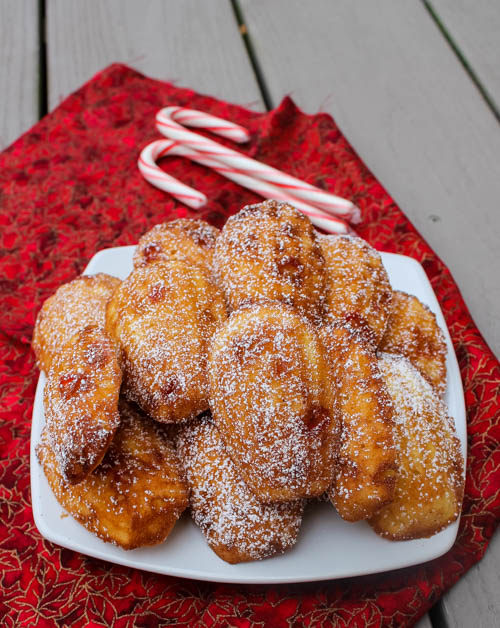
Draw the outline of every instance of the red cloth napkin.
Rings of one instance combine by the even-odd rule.
[[[57,621],[66,626],[153,626],[171,622],[177,625],[228,626],[273,625],[401,626],[415,622],[483,554],[500,516],[500,366],[476,328],[449,272],[351,148],[329,115],[304,116],[287,97],[274,112],[259,114],[145,77],[123,65],[113,65],[96,76],[0,155],[0,511],[0,555],[1,569],[0,616],[6,626],[52,626]],[[38,374],[29,345],[38,307],[58,286],[79,274],[97,249],[135,243],[141,234],[158,222],[195,214],[145,182],[136,168],[138,151],[158,135],[153,121],[156,111],[167,104],[188,106],[240,123],[251,131],[251,143],[242,151],[307,181],[351,199],[361,208],[364,219],[357,232],[378,249],[412,256],[423,264],[443,309],[459,361],[464,384],[468,416],[469,448],[464,506],[457,543],[445,556],[426,564],[375,576],[290,586],[248,586],[207,583],[160,576],[96,560],[62,548],[42,539],[33,523],[29,485],[29,447],[32,406]],[[219,226],[243,205],[261,200],[256,195],[203,168],[176,157],[168,161],[168,172],[206,193],[210,201],[200,216]]]

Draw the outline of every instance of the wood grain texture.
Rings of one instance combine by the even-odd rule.
[[[448,0],[428,0],[428,2],[458,49],[465,58],[469,67],[494,105],[496,111],[500,116],[500,3],[496,0]]]
[[[66,96],[110,63],[121,62],[128,64],[152,77],[176,82],[181,85],[259,110],[263,108],[259,90],[229,0],[207,3],[202,0],[149,0],[143,3],[132,0],[86,0],[47,0],[48,62],[48,83],[49,109],[53,108]]]
[[[415,624],[415,628],[433,628],[432,623],[430,619],[428,614],[426,614]]]
[[[422,3],[386,0],[350,3],[346,0],[316,0],[313,8],[300,0],[239,0],[244,20],[273,103],[277,103],[287,92],[308,112],[323,110],[331,113],[346,136],[368,166],[451,270],[479,327],[494,350],[500,357],[500,293],[496,281],[500,273],[498,200],[500,193],[500,126]]]
[[[461,579],[448,593],[444,598],[442,604],[443,616],[450,628],[500,628],[500,530],[497,530],[484,557],[480,563],[471,568],[466,577]]]
[[[38,56],[39,52],[38,33],[38,3],[34,0],[0,0],[0,92],[1,96],[0,117],[0,150],[7,146],[38,120],[38,91],[39,79]]]

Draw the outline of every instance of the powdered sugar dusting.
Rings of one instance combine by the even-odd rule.
[[[362,330],[338,323],[322,329],[321,337],[326,348],[332,371],[332,378],[337,388],[342,424],[342,432],[338,463],[338,471],[329,494],[340,515],[345,519],[352,521],[369,518],[383,505],[392,499],[394,492],[394,483],[397,468],[393,434],[394,429],[393,414],[393,405],[380,372],[374,349],[367,343]]]
[[[63,507],[76,519],[92,532],[104,540],[129,549],[145,545],[151,545],[164,541],[178,517],[187,506],[188,496],[185,484],[181,477],[177,457],[173,447],[161,429],[152,420],[137,412],[126,403],[120,402],[121,424],[102,463],[78,485],[69,484],[61,475],[45,429],[37,453],[52,490]]]
[[[177,260],[146,265],[135,269],[123,283],[109,304],[107,316],[107,328],[111,336],[118,342],[124,375],[124,391],[128,398],[138,403],[148,414],[161,421],[172,422],[188,419],[208,409],[207,351],[209,343],[216,329],[226,317],[223,297],[202,269]]]
[[[60,468],[62,474],[72,482],[81,481],[102,459],[119,424],[118,399],[122,377],[113,346],[101,327],[90,326],[78,332],[60,350],[50,369],[44,392],[44,403],[47,436]]]
[[[38,314],[33,337],[33,346],[40,368],[48,373],[53,359],[58,353],[61,347],[78,331],[89,325],[95,325],[104,326],[106,305],[115,290],[121,283],[119,279],[103,273],[90,276],[81,276],[66,284],[59,287],[55,294],[47,299]]]
[[[375,347],[380,342],[386,327],[391,308],[392,291],[387,273],[384,267],[379,253],[361,238],[347,235],[319,235],[318,237],[326,262],[327,278],[327,310],[329,318],[335,320],[354,314],[363,318],[375,334]]]
[[[216,243],[214,257],[214,270],[218,282],[224,291],[230,309],[237,309],[243,302],[256,301],[266,298],[279,301],[291,306],[314,322],[322,321],[326,277],[324,259],[310,220],[290,205],[271,200],[255,205],[246,206],[238,213],[228,219]]]
[[[425,537],[437,533],[457,518],[460,512],[463,489],[463,462],[453,420],[448,414],[445,406],[431,385],[405,357],[382,353],[379,360],[380,368],[394,403],[396,427],[396,442],[398,449],[398,461],[400,469],[396,482],[395,498],[392,503],[382,508],[372,521],[375,530],[382,535],[398,540]]]
[[[209,367],[211,389],[210,406],[230,455],[248,486],[262,501],[287,501],[293,498],[320,495],[329,485],[333,477],[338,435],[338,411],[333,390],[330,384],[322,347],[312,326],[290,309],[278,303],[247,305],[231,315],[228,322],[215,337],[211,349]]]
[[[177,446],[191,492],[190,505],[193,518],[214,551],[222,558],[232,563],[261,559],[286,550],[294,545],[299,532],[304,504],[302,500],[289,503],[263,504],[258,501],[239,476],[236,468],[225,450],[218,432],[211,419],[207,417],[181,428],[177,442]]]
[[[214,246],[219,233],[217,228],[200,219],[178,219],[169,222],[158,224],[140,238],[133,259],[134,267],[158,261],[167,261],[175,259],[191,264],[196,264],[210,271]]]
[[[447,350],[444,335],[438,324],[434,313],[414,296],[396,290],[393,294],[393,304],[386,331],[379,347],[381,351],[402,354],[410,360],[433,385],[440,395],[444,395],[446,387],[446,354]]]
[[[162,541],[186,504],[186,489],[178,474],[176,457],[170,445],[162,446],[167,430],[124,404],[125,430],[119,429],[103,461],[99,464],[114,433],[120,369],[108,367],[110,354],[124,371],[123,393],[161,423],[179,423],[179,450],[192,491],[192,514],[218,556],[230,562],[259,559],[292,547],[298,535],[305,498],[319,496],[328,488],[341,515],[350,521],[368,517],[377,532],[394,540],[431,535],[449,524],[459,513],[462,487],[462,464],[452,422],[431,388],[405,358],[381,354],[382,377],[373,354],[387,326],[392,292],[379,254],[361,239],[350,236],[318,236],[307,218],[287,204],[269,201],[246,207],[228,221],[222,233],[202,221],[182,219],[154,227],[139,241],[132,274],[122,283],[109,276],[82,277],[60,288],[39,313],[33,343],[40,366],[50,368],[46,394],[47,425],[39,455],[57,498],[75,517],[100,537],[128,548]],[[412,345],[413,355],[433,367],[433,347],[438,346],[441,361],[440,335],[431,337],[424,305],[423,324],[417,311],[394,307],[405,325],[394,324],[401,354]],[[84,342],[61,350],[70,335],[97,319],[114,341]],[[332,347],[320,340],[326,318],[336,337]],[[185,423],[210,407],[214,418]],[[395,457],[401,469],[395,481]],[[344,417],[340,435],[340,407]],[[227,321],[226,305],[233,310]]]

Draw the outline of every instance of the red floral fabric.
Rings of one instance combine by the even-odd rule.
[[[364,165],[328,114],[306,116],[287,97],[275,111],[262,115],[165,83],[151,80],[122,65],[114,65],[101,72],[0,155],[0,552],[1,572],[0,617],[3,626],[154,626],[172,623],[181,626],[340,626],[400,626],[412,624],[483,554],[500,516],[500,367],[472,321],[451,275]],[[36,314],[43,301],[62,283],[76,277],[99,248],[135,243],[140,235],[157,222],[195,214],[143,180],[135,166],[139,149],[158,136],[154,123],[154,112],[168,104],[189,106],[235,121],[250,129],[251,141],[242,151],[314,184],[354,200],[364,213],[358,233],[379,249],[413,256],[423,264],[442,306],[457,354],[465,389],[469,432],[466,491],[459,535],[453,549],[437,560],[403,570],[361,578],[288,586],[250,586],[207,583],[160,576],[96,560],[54,545],[42,538],[33,524],[29,484],[29,448],[31,415],[37,375],[30,343]],[[206,193],[210,201],[200,216],[219,226],[243,205],[260,198],[208,170],[178,158],[169,159],[168,172]]]

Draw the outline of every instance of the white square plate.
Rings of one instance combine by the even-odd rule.
[[[456,537],[458,521],[431,538],[402,542],[391,542],[377,536],[365,522],[349,523],[342,520],[329,503],[310,504],[307,508],[299,538],[295,548],[282,555],[261,561],[232,565],[226,563],[210,550],[201,533],[187,514],[183,515],[164,544],[158,546],[126,551],[98,539],[65,513],[54,497],[36,457],[35,450],[44,423],[43,390],[45,379],[41,373],[36,393],[33,413],[31,443],[31,482],[34,520],[41,534],[50,541],[85,554],[112,562],[159,573],[202,580],[237,583],[278,583],[312,581],[362,575],[406,567],[436,558],[450,549]],[[420,264],[411,258],[382,252],[382,258],[394,289],[403,290],[416,296],[432,310],[445,334],[448,347],[447,363],[448,375],[446,399],[450,413],[455,419],[464,457],[466,453],[466,423],[463,391],[457,361],[443,316],[432,288]],[[132,269],[133,246],[107,249],[99,252],[92,258],[85,271],[86,275],[103,271],[124,279]]]

